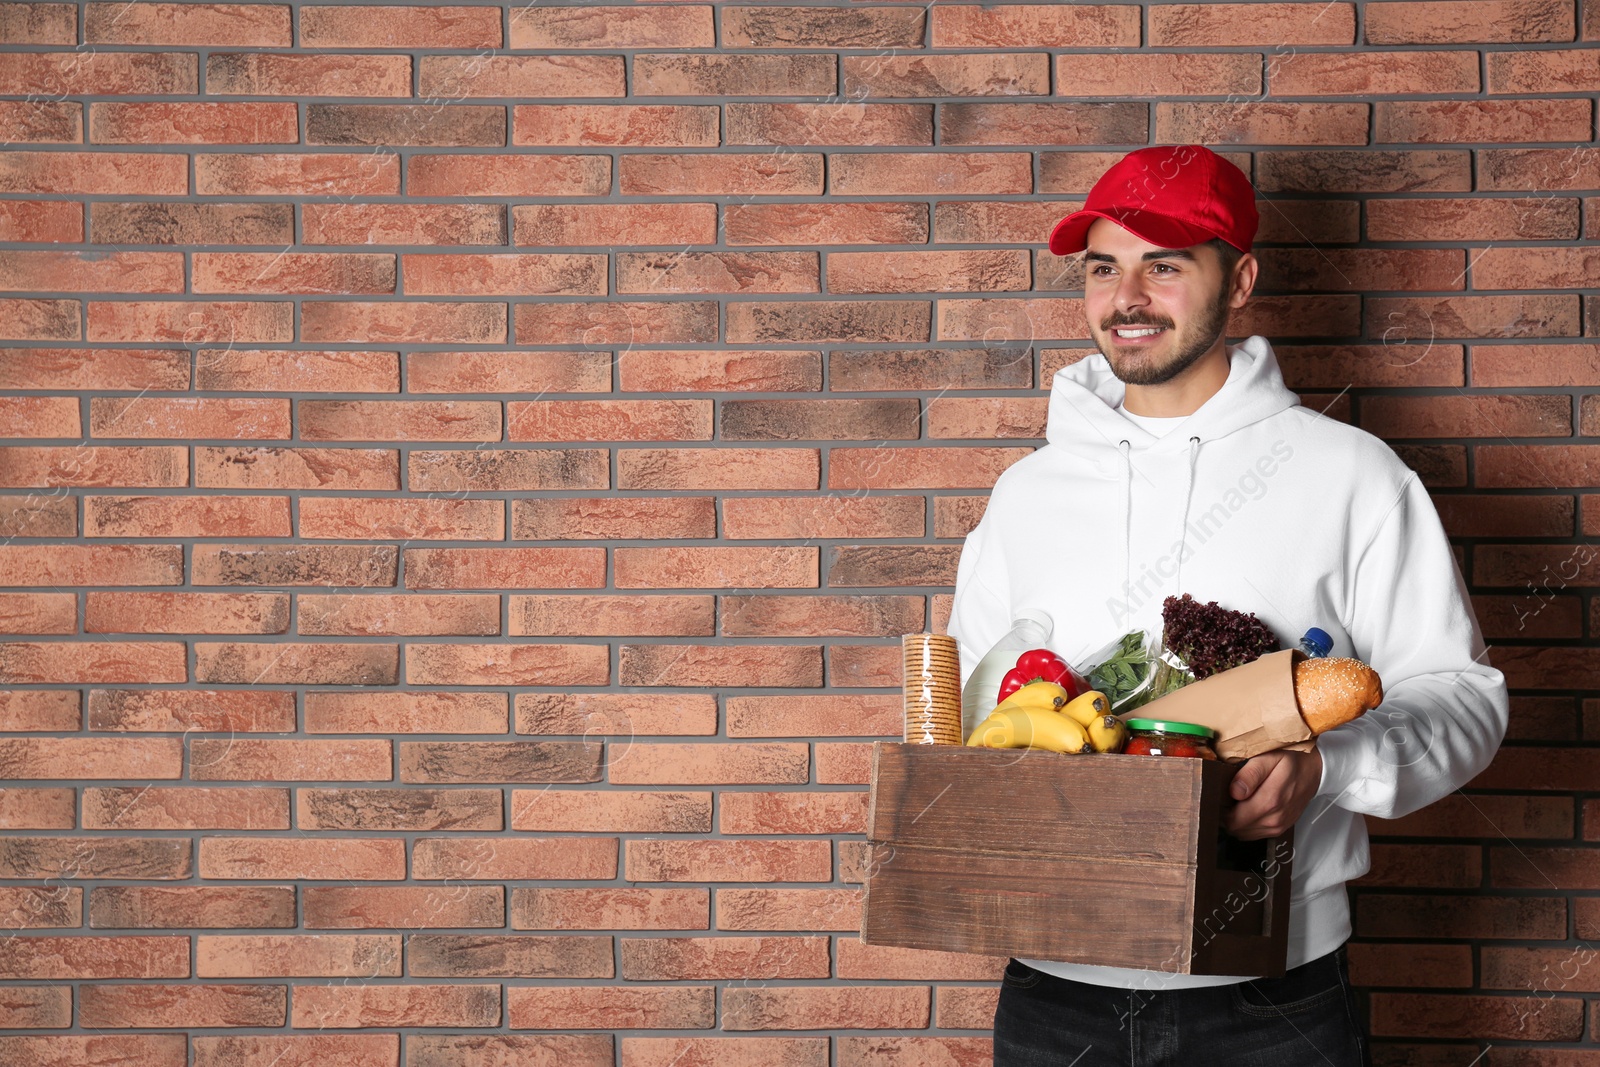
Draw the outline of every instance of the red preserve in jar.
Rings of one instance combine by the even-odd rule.
[[[1213,759],[1218,758],[1212,744],[1216,736],[1216,730],[1196,724],[1135,718],[1125,721],[1131,735],[1122,750],[1123,754],[1168,756]]]

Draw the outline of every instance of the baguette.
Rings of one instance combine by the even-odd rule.
[[[1314,737],[1356,718],[1380,704],[1383,698],[1382,684],[1377,672],[1360,660],[1347,657],[1308,657],[1299,661],[1294,668],[1294,689],[1300,712]]]

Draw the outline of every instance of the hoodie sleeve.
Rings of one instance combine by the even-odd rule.
[[[1385,696],[1378,708],[1317,738],[1324,766],[1319,794],[1350,810],[1393,819],[1422,808],[1465,784],[1489,764],[1506,731],[1510,698],[1503,673],[1488,664],[1486,647],[1465,585],[1433,503],[1416,475],[1411,472],[1369,543],[1356,556],[1346,578],[1346,628],[1357,656],[1379,672]]]
[[[960,555],[952,607],[947,632],[957,640],[961,667],[961,681],[963,688],[978,662],[1011,627],[1009,599],[996,591],[1007,588],[1008,584],[997,547],[990,539],[991,527],[981,521],[967,536]]]

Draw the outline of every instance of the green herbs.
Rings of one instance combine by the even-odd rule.
[[[1114,710],[1146,684],[1150,678],[1151,660],[1145,648],[1145,631],[1134,631],[1123,636],[1107,658],[1091,671],[1089,677],[1090,687],[1104,694]]]

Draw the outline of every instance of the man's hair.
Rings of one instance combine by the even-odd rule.
[[[1244,253],[1234,246],[1221,238],[1214,238],[1207,243],[1216,250],[1221,264],[1223,276],[1225,280],[1229,278],[1234,268],[1242,257]]]

